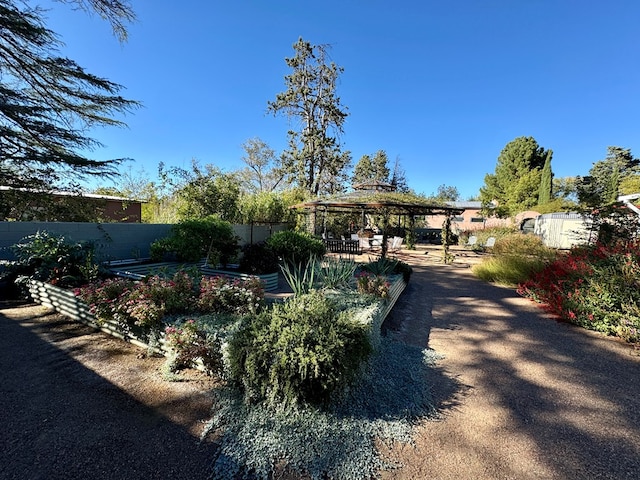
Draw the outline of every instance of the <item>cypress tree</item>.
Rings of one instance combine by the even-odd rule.
[[[539,195],[538,204],[542,205],[546,204],[550,202],[552,198],[552,180],[553,176],[551,166],[551,160],[553,152],[550,148],[547,153],[544,165],[542,170],[539,191]]]

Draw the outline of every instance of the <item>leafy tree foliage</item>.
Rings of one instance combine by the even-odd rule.
[[[119,96],[121,86],[108,80],[88,73],[72,60],[57,55],[61,42],[54,32],[46,28],[43,18],[43,11],[15,1],[0,0],[0,150],[0,184],[16,187],[51,187],[54,183],[87,175],[111,175],[116,173],[116,165],[123,159],[95,160],[80,152],[99,147],[101,143],[83,134],[87,128],[98,126],[123,126],[114,116],[131,110],[139,104]],[[115,0],[68,0],[85,8],[94,9],[109,21],[120,38],[126,38],[124,22],[132,20],[133,14],[126,3]]]
[[[368,155],[363,155],[355,166],[352,178],[352,185],[360,184],[373,181],[388,183],[390,172],[388,165],[388,158],[386,152],[383,150],[378,150],[372,158]]]
[[[623,179],[632,178],[640,173],[640,160],[632,156],[630,149],[610,145],[606,158],[593,164],[588,176],[578,178],[576,182],[578,197],[581,204],[587,207],[597,207],[614,203],[620,193],[620,187]]]
[[[240,182],[235,173],[227,173],[215,166],[210,164],[205,165],[204,170],[194,159],[191,171],[177,167],[172,167],[165,171],[163,164],[160,168],[160,174],[163,181],[172,186],[179,201],[178,212],[180,219],[202,218],[215,215],[221,219],[232,223],[239,220],[240,214],[239,210]]]
[[[286,91],[277,94],[275,101],[268,102],[268,111],[275,115],[282,113],[299,121],[299,131],[289,131],[289,149],[282,154],[282,168],[299,185],[315,196],[325,193],[333,193],[342,187],[351,158],[349,153],[341,151],[338,137],[343,131],[343,125],[347,114],[341,103],[336,91],[338,76],[343,72],[343,68],[328,60],[327,45],[314,45],[300,38],[293,46],[295,53],[294,57],[284,59],[293,72],[285,77]]]
[[[454,186],[449,186],[442,184],[437,188],[437,193],[432,195],[436,199],[444,202],[453,201],[459,201],[460,195],[458,189]]]
[[[242,182],[243,189],[249,193],[257,193],[273,191],[284,185],[284,174],[281,168],[277,165],[278,161],[274,150],[269,147],[265,142],[258,138],[253,138],[246,141],[242,146],[246,153],[241,159],[247,166],[238,172]]]
[[[396,187],[396,192],[406,193],[410,193],[411,190],[408,185],[405,172],[400,163],[400,158],[396,157],[393,170],[391,176],[390,183]]]
[[[379,182],[388,183],[396,187],[396,191],[406,193],[410,192],[406,179],[405,173],[400,164],[400,159],[396,158],[392,171],[389,167],[389,160],[387,154],[384,150],[379,150],[372,156],[364,154],[355,166],[351,179],[353,185],[371,182]]]
[[[530,209],[539,203],[539,194],[541,178],[541,171],[549,153],[549,162],[551,153],[540,147],[533,137],[519,137],[506,145],[498,158],[495,173],[485,175],[485,185],[479,190],[482,203],[488,205],[492,202],[497,202],[497,206],[492,212],[495,216],[503,217],[512,216],[522,211]]]

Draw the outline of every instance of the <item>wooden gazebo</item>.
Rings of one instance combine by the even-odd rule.
[[[421,215],[440,215],[451,216],[460,214],[465,210],[438,203],[424,197],[410,193],[400,193],[395,191],[395,187],[389,184],[381,182],[369,182],[352,186],[354,191],[325,198],[320,198],[295,205],[290,208],[303,210],[308,214],[314,216],[313,225],[318,215],[324,215],[328,213],[338,213],[359,212],[362,216],[362,223],[364,228],[367,214],[373,214],[380,215],[383,219],[383,226],[382,256],[386,255],[386,249],[390,216],[408,217],[409,221],[409,228],[413,230],[415,217]]]

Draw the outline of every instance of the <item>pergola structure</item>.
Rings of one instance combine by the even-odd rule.
[[[461,214],[465,209],[435,203],[414,194],[396,192],[394,186],[380,182],[372,182],[353,186],[354,190],[348,193],[325,198],[320,198],[295,205],[290,208],[304,210],[306,214],[317,216],[329,213],[348,213],[357,212],[362,214],[362,227],[364,228],[367,214],[380,215],[383,219],[382,231],[383,235],[382,250],[382,255],[386,256],[386,251],[389,221],[392,216],[408,217],[411,229],[414,229],[414,220],[416,216],[444,215],[448,217]],[[313,225],[317,224],[314,218]]]

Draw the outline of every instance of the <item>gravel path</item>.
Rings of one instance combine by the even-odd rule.
[[[640,356],[630,345],[554,320],[533,303],[516,295],[513,290],[486,284],[475,279],[467,267],[432,265],[416,267],[412,281],[394,309],[388,326],[402,339],[445,355],[433,375],[434,392],[444,413],[443,421],[427,423],[419,428],[416,448],[404,447],[392,453],[407,466],[383,475],[384,479],[581,479],[640,479]]]

